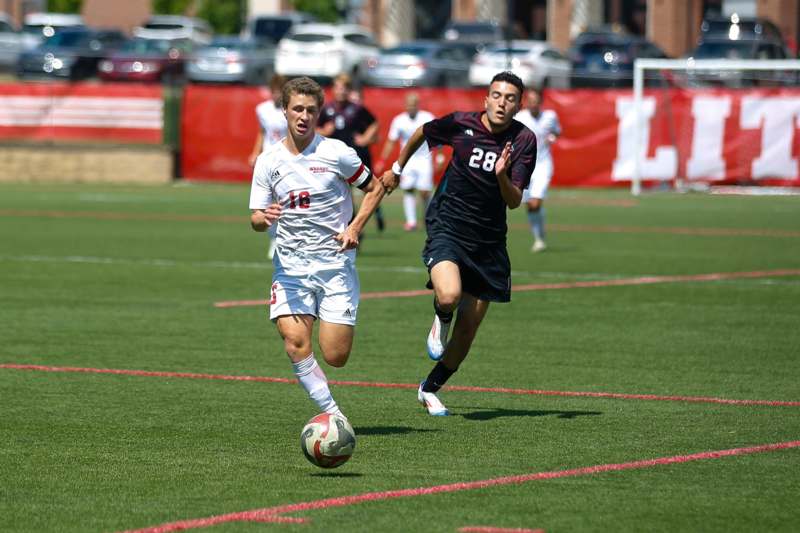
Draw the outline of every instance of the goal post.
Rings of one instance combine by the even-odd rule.
[[[677,80],[686,79],[686,85],[680,88],[689,91],[694,90],[693,81],[702,80],[717,88],[721,87],[735,91],[742,87],[758,87],[764,85],[772,87],[798,87],[798,98],[800,98],[800,60],[682,59],[647,59],[641,58],[634,61],[633,92],[631,110],[633,117],[633,136],[634,146],[631,152],[633,160],[630,168],[631,194],[640,195],[643,181],[666,181],[679,180],[679,176],[669,177],[649,176],[644,174],[644,165],[647,155],[649,140],[645,109],[645,80],[657,80],[661,87],[674,85]],[[664,76],[665,71],[670,75]]]

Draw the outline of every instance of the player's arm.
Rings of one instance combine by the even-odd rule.
[[[252,229],[258,232],[264,232],[277,220],[281,212],[281,208],[280,204],[274,203],[263,209],[255,209],[251,210],[251,215],[250,220]]]
[[[264,133],[263,129],[259,128],[255,143],[251,152],[248,158],[248,162],[250,166],[254,166],[257,158],[260,154],[263,145]]]
[[[496,162],[495,167],[496,176],[502,198],[510,209],[514,209],[520,206],[523,191],[513,184],[509,176],[509,172],[511,161],[511,143],[507,142]]]
[[[356,145],[364,147],[369,146],[377,142],[378,138],[379,123],[376,119],[365,129],[363,133],[354,136],[354,141]]]
[[[365,193],[357,214],[344,231],[335,237],[341,244],[340,251],[356,248],[359,243],[359,235],[362,233],[363,229],[369,218],[378,207],[386,192],[381,180],[376,179],[371,174],[366,182],[358,187]]]
[[[373,168],[376,174],[382,174],[385,170],[385,162],[387,158],[392,152],[394,149],[395,141],[391,139],[387,139],[383,147],[378,160],[374,163]]]
[[[399,183],[399,179],[403,168],[425,140],[423,128],[425,126],[421,126],[416,129],[400,152],[397,161],[393,164],[391,169],[384,172],[380,179],[387,191],[387,193],[391,193],[395,189]]]

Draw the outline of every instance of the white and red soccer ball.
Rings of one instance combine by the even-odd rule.
[[[306,424],[301,433],[301,449],[308,460],[313,464],[322,468],[335,468],[347,462],[352,455],[356,445],[355,432],[347,419],[343,416],[323,413],[314,417]]]

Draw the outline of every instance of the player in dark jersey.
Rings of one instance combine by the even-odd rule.
[[[417,129],[399,155],[391,170],[386,171],[381,179],[388,192],[397,187],[403,166],[424,141],[431,147],[447,144],[453,147],[453,156],[426,212],[427,239],[421,256],[430,274],[429,288],[433,288],[435,316],[427,341],[428,355],[437,363],[418,389],[418,398],[431,415],[447,415],[448,411],[435,394],[459,367],[467,355],[478,328],[492,301],[510,302],[510,263],[506,246],[506,208],[515,209],[520,205],[523,191],[528,185],[536,160],[536,140],[533,132],[513,118],[520,108],[524,85],[512,72],[501,72],[494,77],[489,87],[484,112],[457,112],[429,122]],[[455,311],[457,315],[452,338],[447,338]]]
[[[318,124],[318,130],[321,135],[340,140],[354,149],[361,160],[367,168],[372,168],[371,154],[368,147],[378,141],[378,134],[379,124],[376,118],[362,103],[355,102],[349,97],[354,89],[350,76],[346,74],[341,74],[333,80],[333,101],[326,104],[322,108]],[[386,225],[380,207],[375,213],[379,231],[383,231]]]

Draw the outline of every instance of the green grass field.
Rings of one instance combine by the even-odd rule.
[[[169,373],[293,378],[282,344],[262,306],[216,308],[214,302],[265,299],[270,278],[265,236],[249,230],[246,186],[135,187],[0,185],[0,457],[0,531],[119,531],[221,516],[210,531],[479,531],[527,530],[562,531],[796,531],[800,517],[800,351],[800,197],[748,197],[660,194],[633,198],[625,191],[554,190],[547,204],[550,250],[534,256],[523,210],[509,213],[513,284],[539,290],[515,291],[511,304],[493,305],[464,366],[449,382],[456,386],[631,395],[604,397],[445,389],[441,395],[453,416],[430,418],[416,402],[415,386],[432,367],[423,347],[432,316],[431,296],[372,298],[362,300],[354,350],[345,369],[325,369],[331,380],[409,385],[407,389],[333,385],[333,393],[357,430],[358,444],[353,460],[334,472],[317,469],[306,461],[299,448],[299,431],[315,409],[297,384],[186,378]],[[391,227],[379,236],[371,221],[359,260],[362,293],[421,289],[427,278],[419,256],[424,234],[402,232],[400,197],[395,193],[385,204]],[[160,376],[18,369],[8,365],[152,371]],[[788,405],[640,399],[645,395],[794,402]],[[786,449],[757,449],[729,456],[706,453],[790,442]],[[520,475],[519,483],[444,486]],[[641,284],[642,276],[685,276]],[[387,492],[439,486],[432,492]],[[679,457],[670,461],[642,464],[637,461]],[[532,474],[561,471],[550,480]],[[733,273],[716,279],[690,276]]]

